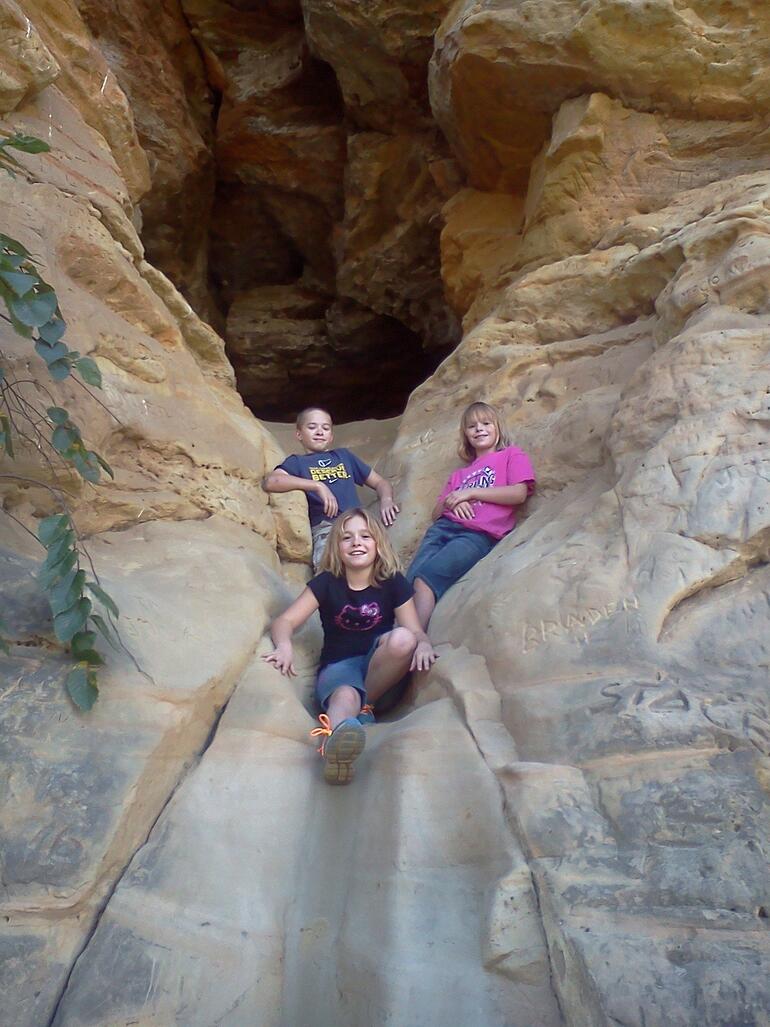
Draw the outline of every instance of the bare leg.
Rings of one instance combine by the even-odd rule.
[[[346,718],[356,718],[361,708],[361,700],[359,692],[351,686],[339,686],[331,695],[327,708],[327,714],[333,729]]]
[[[436,604],[435,595],[429,587],[421,578],[417,577],[414,581],[414,600],[417,613],[424,631],[426,630]]]
[[[365,682],[368,701],[373,703],[408,672],[417,643],[415,636],[407,627],[396,627],[383,637],[370,662]]]

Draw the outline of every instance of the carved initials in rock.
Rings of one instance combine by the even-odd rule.
[[[631,596],[615,601],[611,601],[600,607],[590,607],[581,611],[569,612],[558,619],[542,619],[534,623],[525,623],[522,636],[522,653],[527,654],[546,641],[574,639],[587,639],[587,633],[590,628],[618,613],[640,608],[638,597]]]
[[[731,734],[747,739],[759,752],[766,756],[770,756],[770,712],[766,704],[755,697],[738,692],[729,695],[723,694],[704,699],[701,704],[701,710],[704,716],[709,722]]]
[[[620,716],[632,717],[641,712],[663,713],[668,712],[688,712],[691,708],[691,700],[685,691],[675,683],[667,681],[635,681],[613,682],[602,687],[601,694],[607,701],[596,704],[589,709],[591,713],[610,711]]]
[[[765,703],[757,697],[740,692],[703,697],[692,694],[692,689],[687,691],[674,681],[663,679],[659,681],[617,681],[604,685],[600,691],[602,700],[588,708],[592,714],[611,712],[620,717],[633,717],[641,713],[694,713],[733,736],[747,741],[763,755],[770,755],[770,711]]]

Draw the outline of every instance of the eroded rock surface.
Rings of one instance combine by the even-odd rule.
[[[311,622],[298,643],[300,678],[290,683],[260,662],[266,623],[303,585],[309,544],[301,497],[266,498],[258,481],[283,450],[241,404],[221,341],[146,257],[136,229],[136,206],[151,185],[140,119],[73,6],[6,2],[0,78],[5,127],[49,138],[52,154],[22,157],[25,169],[0,195],[1,229],[31,245],[58,291],[73,339],[99,362],[116,423],[71,389],[62,391],[116,471],[116,482],[74,497],[75,514],[116,601],[131,654],[110,659],[94,714],[80,718],[61,695],[64,667],[33,572],[38,555],[19,527],[6,530],[0,575],[4,617],[16,644],[2,665],[4,892],[0,939],[4,1013],[15,1026],[127,1024],[437,1024],[719,1027],[767,1023],[768,995],[768,494],[768,96],[761,68],[770,33],[762,4],[660,3],[418,4],[411,22],[403,6],[306,3],[307,37],[294,0],[251,6],[235,6],[183,3],[214,77],[272,171],[252,180],[233,141],[231,181],[216,203],[233,226],[241,203],[254,240],[279,238],[259,256],[259,279],[248,278],[227,225],[218,237],[217,267],[239,342],[266,360],[280,349],[286,377],[307,370],[294,342],[309,338],[319,377],[335,344],[348,362],[381,317],[423,327],[441,323],[437,273],[466,334],[458,347],[411,398],[392,446],[382,441],[397,426],[355,426],[339,436],[394,479],[403,510],[392,535],[405,556],[417,543],[454,456],[459,410],[479,396],[496,403],[537,467],[539,486],[518,529],[439,602],[431,627],[442,658],[393,721],[374,726],[353,787],[324,789],[307,735],[319,627]],[[335,69],[349,122],[327,134],[343,141],[351,189],[302,168],[303,120],[273,118],[272,90],[293,89],[319,55]],[[3,508],[27,524],[52,509],[47,490],[4,481]],[[433,44],[430,101],[451,150],[435,136],[419,75],[437,19],[446,14]],[[345,218],[317,267],[308,258],[336,202]],[[338,43],[368,38],[376,73],[363,93],[364,55]],[[11,367],[27,367],[28,349],[0,328]],[[35,452],[20,447],[19,474],[40,474]],[[379,364],[366,386],[381,390],[388,364]]]

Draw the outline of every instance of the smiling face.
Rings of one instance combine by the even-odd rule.
[[[319,408],[306,411],[302,418],[301,424],[297,426],[296,435],[306,452],[324,452],[329,449],[333,440],[333,428],[330,416],[327,412]]]
[[[469,418],[464,427],[464,434],[470,446],[475,452],[477,457],[481,455],[495,450],[499,437],[498,429],[494,420],[488,414],[480,413]]]
[[[357,515],[346,520],[341,533],[339,541],[339,553],[341,562],[346,569],[363,569],[370,568],[374,565],[377,554],[377,545],[365,519]]]

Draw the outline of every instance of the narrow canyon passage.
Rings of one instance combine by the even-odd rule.
[[[11,650],[0,655],[2,894],[0,977],[8,1025],[246,1027],[475,1024],[526,1027],[760,1027],[770,1009],[768,907],[768,552],[770,81],[759,73],[770,47],[770,11],[760,2],[524,4],[494,0],[169,0],[100,5],[93,0],[0,0],[0,113],[3,129],[47,140],[50,152],[20,155],[18,174],[1,179],[0,231],[30,248],[57,293],[71,343],[100,366],[106,411],[68,381],[57,391],[116,474],[94,490],[67,479],[74,517],[120,615],[127,652],[106,653],[98,701],[87,717],[75,711],[62,688],[68,665],[36,579],[41,551],[30,537],[63,480],[20,445],[22,479],[1,479],[0,597]],[[456,458],[459,411],[478,397],[494,403],[537,470],[537,487],[518,526],[440,600],[430,627],[441,657],[410,702],[370,731],[358,779],[349,789],[325,789],[308,734],[320,629],[312,622],[302,634],[299,679],[289,683],[261,661],[268,625],[309,579],[310,538],[303,496],[266,494],[261,479],[296,445],[290,420],[309,401],[332,407],[339,444],[351,447],[393,483],[401,509],[390,538],[408,561]],[[0,321],[2,372],[38,379],[33,351]]]

